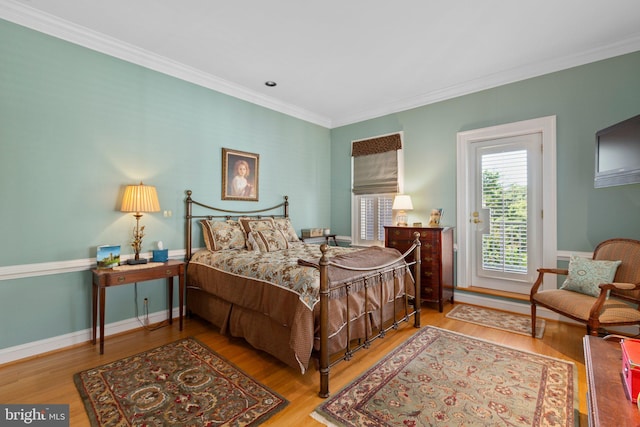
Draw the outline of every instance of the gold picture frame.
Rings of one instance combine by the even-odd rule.
[[[222,200],[233,200],[258,201],[259,189],[259,154],[245,152],[224,148],[222,148]]]

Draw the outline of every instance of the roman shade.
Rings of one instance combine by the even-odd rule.
[[[357,195],[370,194],[398,193],[399,189],[398,182],[398,161],[397,150],[402,149],[401,137],[400,133],[396,133],[379,137],[356,141],[352,142],[353,172],[353,193]]]

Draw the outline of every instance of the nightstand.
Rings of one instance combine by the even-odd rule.
[[[104,354],[104,333],[106,288],[121,285],[166,278],[168,291],[168,320],[172,325],[173,295],[173,278],[178,275],[179,281],[179,329],[183,330],[183,312],[185,285],[185,263],[177,260],[172,260],[156,265],[121,266],[116,269],[92,269],[93,278],[92,295],[93,302],[92,335],[92,343],[96,345],[98,310],[100,319],[100,354]]]

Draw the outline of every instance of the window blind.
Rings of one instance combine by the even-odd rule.
[[[368,194],[395,193],[399,192],[398,185],[398,167],[397,150],[402,149],[400,134],[396,134],[356,141],[352,143],[352,154],[354,161],[353,193],[357,195]]]
[[[519,150],[482,155],[482,208],[490,210],[490,232],[482,236],[482,269],[489,270],[525,274],[527,273],[527,192],[527,150]]]

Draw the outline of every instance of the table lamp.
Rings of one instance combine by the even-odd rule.
[[[399,210],[396,216],[397,226],[408,226],[407,215],[406,210],[412,210],[413,208],[411,199],[409,195],[396,195],[392,207],[393,210]]]
[[[133,239],[131,245],[135,253],[135,257],[127,261],[128,264],[145,264],[149,260],[140,258],[139,254],[142,246],[142,239],[144,236],[144,226],[140,227],[139,222],[143,212],[159,212],[160,208],[156,190],[154,186],[146,186],[141,181],[139,185],[129,185],[126,187],[122,201],[121,212],[133,212],[136,219],[136,225],[133,231]]]

